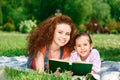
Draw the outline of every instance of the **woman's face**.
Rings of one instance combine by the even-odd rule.
[[[76,39],[76,43],[74,47],[76,51],[77,51],[81,58],[83,60],[87,59],[88,55],[89,55],[92,48],[92,44],[90,44],[89,39],[89,37],[87,36],[81,36]]]
[[[63,23],[59,24],[57,24],[56,27],[54,34],[54,38],[52,43],[55,45],[59,46],[63,46],[67,44],[69,42],[70,38],[71,29],[70,25]]]

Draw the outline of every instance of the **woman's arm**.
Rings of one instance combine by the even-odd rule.
[[[36,69],[39,73],[44,72],[44,56],[39,50],[37,57],[35,59],[35,63]]]
[[[69,57],[67,57],[62,60],[69,61]]]

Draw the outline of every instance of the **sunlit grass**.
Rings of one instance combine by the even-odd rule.
[[[14,56],[25,55],[26,53],[26,51],[25,51],[27,43],[25,42],[27,41],[26,38],[27,34],[23,34],[16,32],[0,32],[0,56]]]
[[[61,75],[56,76],[52,73],[42,72],[44,73],[38,73],[37,71],[29,70],[30,71],[26,70],[28,71],[22,70],[22,71],[10,68],[6,67],[5,69],[5,73],[7,77],[6,76],[6,80],[71,80],[72,78],[72,76],[68,76],[66,73],[62,73]]]
[[[107,60],[120,61],[120,34],[115,35],[113,34],[93,34],[91,35],[93,42],[94,48],[96,48],[100,53],[101,58],[104,58],[102,59]],[[27,37],[27,34],[23,34],[16,32],[9,32],[11,33],[5,32],[0,32],[0,56],[14,56],[25,55],[27,54],[26,51],[27,39],[26,41]]]
[[[101,57],[105,60],[120,61],[120,34],[116,35],[112,34],[94,34],[96,35],[91,35],[93,40],[94,47],[97,48],[100,53]]]
[[[101,58],[105,59],[103,60],[119,61],[120,61],[120,35],[106,34],[92,34],[91,36],[93,41],[94,47],[95,48],[100,52]],[[16,32],[9,32],[11,33],[5,32],[0,32],[0,56],[15,56],[26,55],[26,49],[25,51],[27,43],[26,38],[27,38],[27,34],[23,34]],[[69,76],[64,73],[62,75],[58,76],[54,76],[54,75],[50,73],[51,74],[45,73],[39,74],[38,72],[34,71],[29,71],[29,72],[24,70],[22,71],[17,70],[10,68],[5,68],[5,75],[7,76],[6,79],[7,80],[72,80],[71,76]]]

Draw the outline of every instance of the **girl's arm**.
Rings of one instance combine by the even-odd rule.
[[[72,51],[69,59],[70,62],[81,61],[79,56],[77,52],[76,51]]]
[[[92,72],[96,73],[100,71],[101,65],[101,61],[99,53],[96,49],[95,51],[94,49],[93,54],[92,60],[93,59],[92,61],[93,65]]]

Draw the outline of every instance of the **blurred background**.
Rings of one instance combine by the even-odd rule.
[[[38,24],[47,18],[54,15],[61,14],[67,15],[70,16],[76,25],[79,32],[85,32],[90,33],[91,36],[93,40],[94,48],[98,49],[99,53],[100,51],[101,59],[105,60],[120,61],[120,14],[120,0],[18,0],[0,0],[0,56],[16,56],[27,55],[26,46],[27,48],[27,39],[26,41],[29,32],[35,28]]]
[[[115,64],[112,63],[108,61],[112,61],[115,61],[119,63],[120,63],[120,0],[0,0],[0,66],[4,64],[1,63],[6,63],[6,65],[10,65],[16,67],[20,67],[17,65],[21,63],[16,63],[15,59],[13,57],[17,56],[21,62],[25,58],[26,58],[28,54],[27,47],[27,41],[28,33],[32,30],[41,22],[47,18],[53,16],[53,15],[62,14],[67,15],[72,18],[72,19],[76,25],[79,32],[85,32],[90,33],[91,36],[93,41],[94,48],[95,48],[99,51],[101,58],[102,62],[107,61],[109,62],[108,65],[110,65],[110,69],[117,70],[118,76],[120,75],[119,72],[120,65],[115,63]],[[18,71],[16,70],[12,70],[8,68],[5,69],[5,70],[9,79],[10,80],[56,80],[54,79],[61,80],[71,80],[71,78],[70,78],[64,74],[60,77],[55,77],[50,74],[50,75],[45,74],[41,75],[37,74],[33,72],[31,73]],[[116,73],[111,74],[110,72],[106,73],[106,74],[110,74],[109,79],[112,80],[116,74]],[[1,73],[1,66],[0,68],[0,76],[1,76],[4,77]],[[115,69],[111,68],[111,66],[115,67]],[[106,68],[108,72],[108,68],[104,67]],[[0,79],[4,80],[0,77]],[[116,79],[117,78],[113,79],[116,80]],[[4,79],[7,80],[9,80],[8,79]],[[107,79],[102,79],[105,80]]]
[[[40,22],[49,17],[59,13],[70,16],[73,20],[77,26],[78,30],[79,31],[93,33],[111,33],[116,34],[120,33],[120,0],[18,0],[0,0],[0,30],[5,31],[18,31],[23,33],[27,33],[31,30]]]

